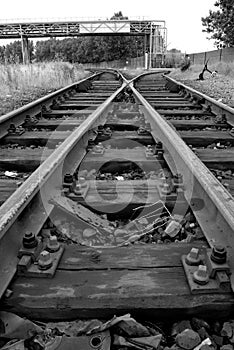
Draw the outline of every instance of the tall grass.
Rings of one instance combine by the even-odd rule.
[[[82,68],[82,65],[73,65],[69,63],[63,62],[50,62],[46,63],[35,63],[28,65],[22,65],[18,64],[10,65],[0,65],[0,90],[1,96],[14,93],[16,90],[22,92],[34,89],[38,89],[53,90],[57,89],[82,79],[86,77],[89,73]]]

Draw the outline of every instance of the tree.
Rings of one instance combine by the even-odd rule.
[[[93,63],[105,61],[119,60],[121,59],[125,60],[129,58],[143,55],[144,47],[144,40],[143,36],[118,36],[93,36],[74,38],[69,38],[61,40],[51,39],[37,42],[35,48],[35,57],[37,61],[46,61],[57,60],[68,61],[72,63],[76,62],[83,63]]]
[[[21,41],[15,41],[11,43],[6,45],[7,46],[0,46],[0,63],[11,63],[9,64],[21,63],[23,62],[22,53],[22,46]],[[33,58],[33,49],[34,49],[33,45],[33,41],[29,41],[29,56],[31,61]]]
[[[218,48],[223,47],[227,47],[234,46],[234,0],[218,0],[214,5],[218,8],[217,11],[209,10],[209,16],[202,18],[202,24],[205,28],[203,31],[211,35],[211,39],[215,39],[215,44]]]
[[[124,16],[123,17],[122,11],[120,11],[116,13],[113,14],[115,15],[110,18],[112,20],[117,20],[115,19],[120,20],[122,20],[120,19],[125,20],[123,19],[128,20],[128,17]]]

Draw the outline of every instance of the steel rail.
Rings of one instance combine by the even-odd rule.
[[[172,171],[183,174],[185,190],[184,194],[187,201],[190,205],[205,235],[210,246],[217,244],[227,247],[229,258],[229,263],[234,273],[234,199],[230,194],[220,183],[185,143],[178,134],[169,124],[145,99],[133,86],[134,78],[129,85],[132,90],[134,95],[138,102],[142,104],[142,108],[151,125],[153,137],[162,141],[164,147],[166,159]],[[232,273],[232,288],[234,291],[234,282]],[[199,199],[199,204],[195,199]]]
[[[121,87],[117,90],[109,97],[77,128],[72,133],[36,170],[12,195],[0,208],[0,254],[1,258],[0,271],[0,298],[1,298],[9,283],[13,277],[16,271],[17,261],[17,256],[25,230],[30,228],[31,231],[36,234],[40,231],[41,226],[48,216],[52,209],[52,205],[48,204],[48,200],[55,189],[62,184],[64,173],[73,172],[76,168],[86,153],[86,146],[94,128],[104,122],[107,114],[111,107],[111,103],[114,99],[126,86],[126,82],[124,82]],[[26,210],[30,205],[30,210]]]
[[[234,108],[230,107],[226,105],[221,102],[216,101],[215,99],[208,96],[182,83],[177,81],[171,77],[165,76],[167,80],[172,82],[189,92],[194,96],[197,96],[203,99],[204,99],[205,103],[206,106],[210,106],[211,107],[213,112],[219,114],[225,114],[228,123],[232,126],[234,126]]]

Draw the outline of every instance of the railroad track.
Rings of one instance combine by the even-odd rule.
[[[1,171],[0,188],[2,203],[0,210],[0,254],[1,258],[0,277],[1,310],[6,310],[38,320],[60,320],[76,318],[104,318],[127,311],[144,318],[147,314],[168,316],[172,310],[177,315],[214,315],[219,309],[220,315],[229,316],[233,308],[234,237],[233,164],[233,110],[175,81],[162,73],[144,74],[128,82],[119,72],[100,72],[81,82],[59,91],[1,118],[0,167]]]

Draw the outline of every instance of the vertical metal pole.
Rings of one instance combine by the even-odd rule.
[[[222,57],[223,49],[221,47],[220,52],[219,61],[221,62],[222,61]]]
[[[30,63],[29,44],[28,38],[22,35],[21,36],[21,44],[22,50],[23,64],[28,64]]]
[[[144,38],[144,61],[143,66],[144,64],[145,69],[147,69],[147,59],[148,55],[146,54],[147,46],[147,36],[145,33]]]
[[[163,32],[164,30],[163,44],[162,42],[163,48],[163,66],[164,64],[166,59],[167,47],[167,28],[164,26]]]
[[[148,67],[148,54],[149,53],[145,52],[145,68],[147,71]]]
[[[152,59],[152,21],[150,24],[150,42],[149,57],[149,69],[153,68],[152,67],[152,61],[151,63]]]
[[[157,25],[154,29],[153,36],[153,59],[155,63],[155,69],[157,66],[157,46],[159,46],[159,55],[160,53],[160,46],[159,42],[160,38],[158,34],[159,29],[158,29]]]

